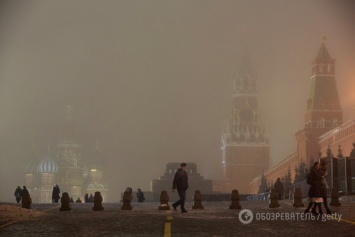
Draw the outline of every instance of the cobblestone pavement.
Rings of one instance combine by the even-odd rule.
[[[280,201],[280,208],[268,208],[268,202],[241,201],[242,209],[250,209],[255,217],[250,224],[241,224],[238,216],[241,210],[229,210],[230,202],[203,202],[205,210],[191,210],[192,202],[187,202],[188,213],[184,213],[172,211],[158,211],[158,203],[132,203],[133,211],[127,211],[121,210],[122,203],[103,203],[105,210],[101,212],[92,211],[93,204],[71,204],[72,211],[66,212],[59,212],[59,205],[53,204],[33,204],[33,209],[41,211],[46,210],[45,215],[26,221],[20,221],[5,227],[0,227],[0,236],[100,236],[104,237],[117,236],[233,236],[355,236],[355,202],[343,202],[341,207],[332,207],[333,211],[342,215],[342,221],[332,220],[325,221],[319,220],[257,220],[257,216],[264,212],[270,217],[278,215],[280,219],[283,213],[303,213],[305,208],[294,208],[290,201]]]

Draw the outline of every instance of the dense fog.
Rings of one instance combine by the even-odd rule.
[[[209,179],[221,179],[221,134],[224,122],[230,117],[232,108],[233,81],[241,65],[241,51],[247,50],[252,69],[258,79],[261,120],[267,125],[270,136],[271,163],[275,164],[296,150],[294,134],[303,124],[306,102],[310,87],[311,62],[317,55],[323,36],[327,37],[326,44],[330,56],[336,59],[336,78],[344,115],[344,122],[355,117],[355,29],[353,13],[355,5],[348,1],[323,1],[259,0],[211,1],[207,0],[187,1],[122,1],[68,0],[56,1],[33,0],[29,1],[2,1],[0,14],[0,201],[13,201],[15,187],[24,183],[23,167],[29,161],[32,150],[41,160],[49,152],[54,156],[65,118],[66,105],[72,105],[76,139],[81,146],[82,159],[94,152],[98,141],[105,168],[105,179],[109,186],[111,200],[119,200],[118,195],[128,186],[150,190],[150,181],[162,175],[168,162],[195,162],[201,175]]]

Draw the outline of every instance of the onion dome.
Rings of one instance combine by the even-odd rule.
[[[25,163],[24,163],[22,167],[23,167],[24,174],[29,175],[36,175],[37,173],[37,167],[39,160],[37,154],[36,156],[35,148],[34,139],[32,139],[32,144],[31,151],[28,156]]]
[[[53,160],[51,158],[48,154],[43,160],[39,163],[37,168],[39,173],[56,173],[58,170],[58,164]]]
[[[28,158],[28,162],[23,166],[24,170],[24,173],[27,174],[37,174],[37,170],[38,160],[36,155],[33,150]]]

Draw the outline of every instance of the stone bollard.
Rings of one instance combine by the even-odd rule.
[[[240,198],[238,190],[232,190],[231,199],[232,203],[229,208],[230,209],[241,209],[241,206],[239,202]]]
[[[276,208],[280,206],[278,202],[278,191],[277,193],[276,189],[271,189],[270,197],[269,202],[269,208]]]
[[[339,194],[337,188],[333,187],[331,193],[331,202],[329,204],[330,206],[334,206],[337,207],[341,206],[341,203],[339,201]]]
[[[121,210],[132,210],[131,202],[133,198],[133,197],[130,192],[126,191],[125,190],[123,197],[122,202],[123,200],[123,206],[122,204]]]
[[[69,211],[71,210],[70,206],[69,202],[70,204],[70,199],[68,194],[69,193],[65,192],[62,194],[61,201],[61,206],[59,210],[60,211]]]
[[[30,196],[30,194],[24,194],[22,197],[22,202],[21,200],[22,206],[22,208],[28,209],[32,209],[32,200]]]
[[[161,190],[160,201],[159,210],[170,210],[170,207],[168,201],[169,203],[169,197],[167,191],[163,190],[162,192]]]
[[[296,188],[295,190],[293,203],[293,207],[304,207],[304,204],[302,202],[303,195],[301,190],[300,188]]]
[[[102,205],[102,202],[103,200],[100,192],[95,192],[94,199],[94,207],[91,209],[94,211],[103,211],[104,209]]]
[[[200,190],[196,190],[194,196],[194,203],[192,209],[204,209],[203,205],[202,204],[202,197],[201,192]]]

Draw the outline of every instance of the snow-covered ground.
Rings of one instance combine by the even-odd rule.
[[[0,220],[5,221],[15,221],[31,219],[31,218],[40,216],[46,214],[42,212],[32,209],[28,209],[22,208],[19,206],[12,205],[6,204],[0,204]]]

